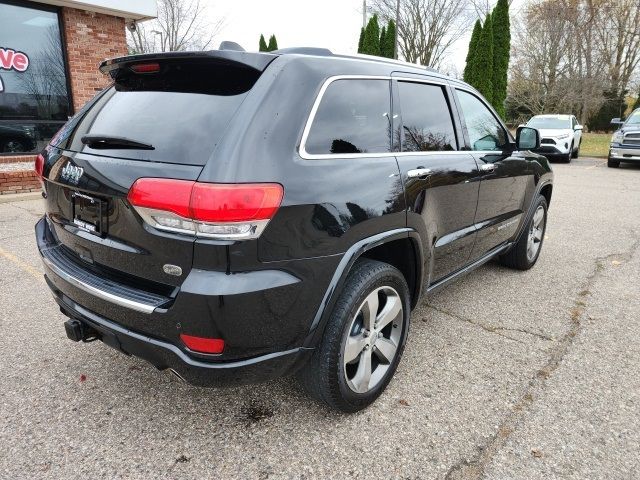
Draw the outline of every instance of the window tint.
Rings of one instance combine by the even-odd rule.
[[[500,150],[508,143],[508,138],[505,130],[487,107],[475,96],[467,92],[458,90],[457,93],[469,136],[472,150],[485,151]]]
[[[256,70],[220,64],[209,60],[177,60],[161,62],[161,74],[136,74],[126,67],[117,73],[114,86],[98,97],[87,110],[72,121],[56,139],[56,146],[71,150],[137,160],[198,165],[205,164],[222,138],[229,123],[259,75]],[[123,137],[154,146],[153,150],[111,148],[98,150],[82,143],[81,138],[87,134],[115,137]]]
[[[367,80],[345,79],[332,82],[325,91],[309,132],[305,147],[306,151],[311,154],[381,153],[390,152],[390,101],[389,80]]]
[[[443,88],[439,86],[418,83],[398,82],[401,107],[404,134],[403,151],[440,151],[457,149],[453,124],[449,108]]]

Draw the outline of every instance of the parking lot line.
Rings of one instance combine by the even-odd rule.
[[[43,274],[35,268],[27,263],[21,260],[16,256],[0,247],[0,256],[8,260],[16,265],[24,271],[41,282],[43,282]]]

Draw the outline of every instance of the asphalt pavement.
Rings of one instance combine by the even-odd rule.
[[[98,342],[77,345],[66,338],[62,324],[64,320],[45,285],[32,227],[42,213],[42,201],[23,199],[0,204],[0,478],[159,478],[274,479],[349,478],[634,479],[640,470],[640,167],[607,168],[602,159],[580,159],[569,164],[554,164],[556,177],[545,242],[538,264],[528,272],[515,272],[491,262],[422,303],[413,313],[408,345],[395,378],[381,398],[367,410],[351,416],[331,412],[307,399],[291,378],[254,386],[216,390],[191,387],[135,358],[127,357]]]

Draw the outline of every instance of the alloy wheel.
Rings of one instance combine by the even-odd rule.
[[[541,204],[536,210],[533,217],[529,231],[527,246],[527,258],[530,262],[534,260],[540,249],[543,237],[545,224],[545,213],[544,208]]]
[[[350,389],[357,393],[365,393],[376,387],[383,379],[396,357],[402,336],[404,320],[402,301],[397,291],[388,285],[373,290],[366,298],[359,308],[351,323],[346,341],[343,347],[343,365],[346,382]]]

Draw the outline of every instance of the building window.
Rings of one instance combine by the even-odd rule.
[[[55,10],[43,9],[20,3],[1,3],[0,8],[0,79],[0,155],[34,153],[42,149],[59,128],[65,123],[71,113],[66,70],[58,16]]]

